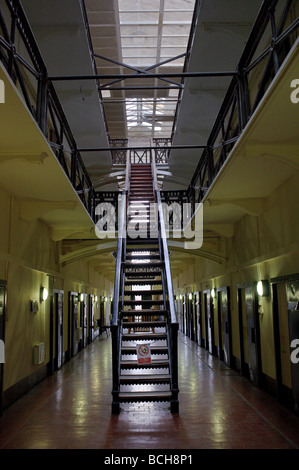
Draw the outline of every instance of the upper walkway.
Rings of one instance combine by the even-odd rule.
[[[268,394],[254,387],[250,383],[182,334],[179,332],[179,364],[180,412],[177,416],[170,413],[168,403],[138,404],[123,404],[120,415],[111,415],[111,337],[97,339],[52,376],[47,378],[5,411],[0,421],[0,448],[7,449],[192,449],[299,449],[299,418],[293,415]]]

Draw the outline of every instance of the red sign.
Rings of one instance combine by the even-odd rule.
[[[140,344],[138,345],[137,346],[137,358],[138,364],[142,364],[151,363],[151,352],[150,345],[148,344]]]

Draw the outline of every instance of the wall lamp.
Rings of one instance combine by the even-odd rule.
[[[95,296],[95,302],[99,301],[98,300],[98,296]]]
[[[212,288],[211,291],[211,297],[214,299],[216,296],[216,292],[214,288]]]
[[[80,301],[83,302],[84,300],[84,295],[82,292],[80,295]]]
[[[270,295],[270,288],[269,281],[267,280],[262,280],[257,282],[256,288],[258,295],[262,297],[266,297]]]
[[[192,300],[193,294],[191,292],[189,295],[189,300]]]
[[[40,299],[41,303],[42,301],[46,301],[48,298],[48,291],[45,287],[41,287],[40,290]]]

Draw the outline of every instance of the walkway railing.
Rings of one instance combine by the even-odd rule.
[[[297,38],[299,22],[298,15],[298,2],[294,0],[264,0],[260,9],[237,68],[238,74],[233,77],[205,147],[201,156],[197,167],[187,191],[189,200],[195,208],[195,203],[200,203],[217,175],[244,129],[280,68],[283,62]],[[278,4],[282,12],[279,18],[276,10]]]
[[[20,1],[16,0],[2,0],[0,11],[0,59],[17,89],[23,97],[28,109],[39,126],[42,132],[47,139],[68,178],[93,220],[95,207],[93,186],[78,149],[73,135],[53,85],[49,80],[47,69]]]
[[[125,188],[121,195],[121,200],[119,218],[118,237],[116,263],[114,287],[114,298],[111,326],[112,348],[112,395],[113,399],[112,404],[112,413],[117,414],[119,409],[120,374],[121,352],[121,320],[120,313],[123,308],[124,296],[124,284],[125,278],[124,265],[126,254],[126,241],[127,233],[126,229],[127,225],[127,204],[130,181],[129,177],[130,173],[130,161],[128,158],[126,166],[126,179]]]

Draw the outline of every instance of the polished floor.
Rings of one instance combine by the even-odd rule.
[[[180,415],[171,415],[167,404],[125,404],[119,416],[111,416],[111,339],[106,337],[97,339],[68,363],[59,371],[38,385],[4,412],[0,422],[0,449],[299,449],[299,418],[281,406],[268,394],[254,387],[246,380],[180,333],[179,340]]]

